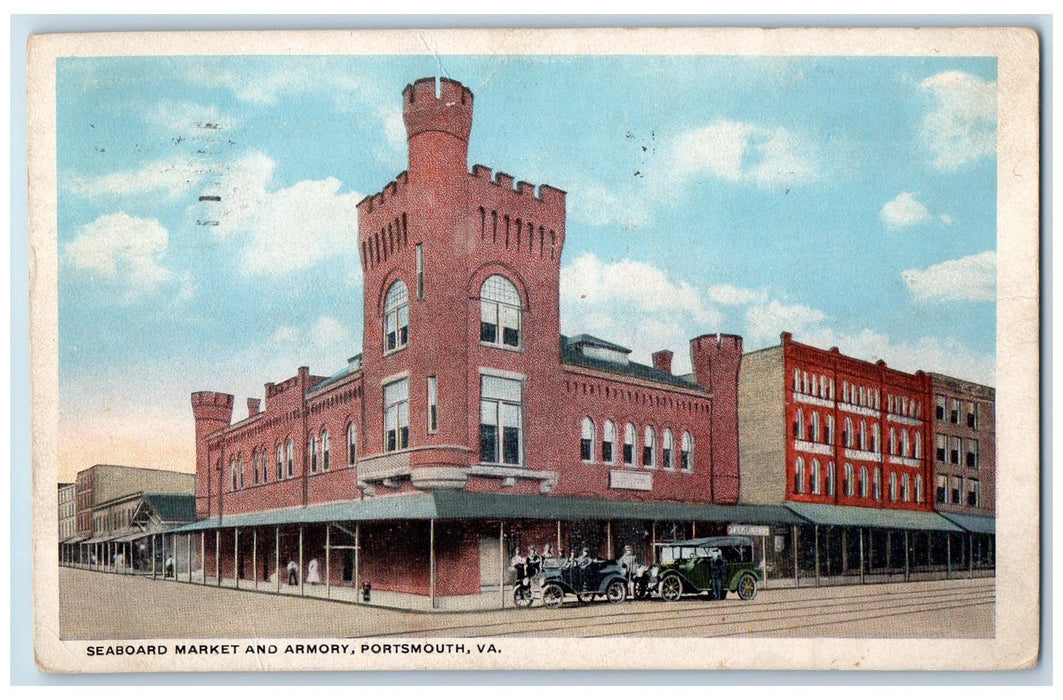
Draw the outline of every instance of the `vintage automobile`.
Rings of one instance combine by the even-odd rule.
[[[599,596],[604,596],[610,603],[619,603],[625,601],[627,594],[627,580],[620,566],[613,560],[594,560],[584,563],[568,562],[560,563],[548,560],[548,565],[531,581],[534,598],[541,598],[544,607],[557,608],[562,604],[566,595],[575,595],[581,603],[589,603]]]
[[[757,594],[759,582],[764,579],[754,555],[754,542],[750,537],[734,536],[719,536],[658,544],[657,564],[650,571],[649,590],[655,592],[665,601],[677,601],[685,594],[713,593],[713,559],[720,555],[726,564],[720,598],[725,598],[728,592],[736,592],[741,600],[752,600]]]

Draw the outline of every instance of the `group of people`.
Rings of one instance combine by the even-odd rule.
[[[308,562],[306,576],[304,580],[306,584],[315,585],[320,584],[321,580],[318,560],[315,557]],[[299,584],[299,567],[293,558],[289,560],[285,568],[286,572],[287,584],[293,586]]]

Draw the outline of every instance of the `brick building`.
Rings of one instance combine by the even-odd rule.
[[[809,523],[776,532],[775,554],[768,552],[776,575],[822,577],[889,576],[899,571],[930,571],[966,563],[962,526],[934,512],[934,456],[929,448],[934,430],[931,377],[922,371],[911,374],[889,368],[883,360],[873,363],[843,355],[838,348],[821,349],[793,341],[792,334],[784,332],[779,345],[749,353],[743,358],[739,386],[739,404],[741,482],[740,499],[743,503],[783,504]]]
[[[646,558],[659,531],[675,535],[722,532],[730,522],[774,518],[797,522],[789,511],[735,508],[739,496],[737,386],[743,339],[719,333],[690,340],[691,376],[671,373],[671,351],[655,352],[652,366],[632,361],[628,349],[589,335],[560,335],[559,271],[566,238],[565,192],[547,185],[534,186],[480,165],[466,167],[474,95],[456,81],[423,79],[402,91],[409,150],[409,169],[358,205],[359,249],[364,276],[364,347],[339,371],[326,378],[302,366],[292,378],[265,385],[265,407],[258,398],[247,399],[248,416],[233,423],[233,395],[205,390],[192,395],[196,435],[196,506],[199,556],[212,576],[267,579],[287,560],[323,562],[328,586],[369,581],[374,589],[435,597],[477,594],[500,581],[514,547],[549,544],[558,551],[587,546],[604,557],[631,543]]]
[[[77,533],[76,502],[76,485],[72,483],[59,483],[57,492],[58,514],[58,538],[60,546],[60,557],[63,556],[65,547],[79,541]]]

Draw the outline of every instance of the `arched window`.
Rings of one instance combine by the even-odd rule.
[[[917,432],[914,432],[913,448],[913,456],[917,459],[921,459],[922,453],[921,437],[921,433]]]
[[[923,480],[921,475],[917,475],[915,481],[915,501],[918,503],[922,503],[924,498],[923,493]]]
[[[902,476],[901,489],[902,501],[907,502],[911,501],[911,494],[910,490],[911,486],[910,481],[910,477],[907,473]]]
[[[257,447],[252,453],[253,484],[258,485],[260,481],[259,462],[259,453]]]
[[[818,383],[818,376],[814,374],[811,377],[811,393],[813,396],[818,395],[819,384]]]
[[[595,426],[593,420],[586,416],[582,421],[581,428],[580,455],[581,460],[585,462],[589,462],[593,461],[593,445],[595,438]]]
[[[844,467],[844,482],[843,486],[845,495],[851,497],[854,493],[854,469],[851,463],[846,463]]]
[[[665,429],[663,436],[663,447],[662,452],[663,468],[667,470],[674,470],[675,465],[674,460],[674,437],[671,429]]]
[[[826,375],[820,375],[820,398],[827,398],[828,392],[828,381]]]
[[[521,301],[518,291],[511,281],[500,275],[492,275],[485,280],[481,288],[481,342],[491,345],[519,348],[521,344]]]
[[[833,416],[828,415],[826,421],[825,442],[828,444],[833,444],[834,440],[835,422]]]
[[[861,498],[867,498],[869,494],[869,488],[868,471],[866,466],[862,466],[860,473],[860,494]]]
[[[319,464],[318,449],[318,440],[316,435],[311,435],[308,446],[308,453],[311,473],[317,473]]]
[[[882,486],[881,468],[876,467],[874,472],[873,481],[873,498],[877,501],[881,500]]]
[[[286,443],[286,474],[287,478],[293,478],[294,474],[294,444],[293,440],[289,438]]]
[[[652,427],[647,426],[644,433],[643,464],[644,466],[651,469],[655,468],[656,442],[656,435],[655,431]]]
[[[802,457],[798,457],[796,461],[795,470],[794,490],[795,494],[803,494],[805,491],[805,465]]]
[[[854,444],[853,424],[851,419],[847,417],[845,420],[843,438],[845,447],[852,448]]]
[[[872,426],[870,449],[873,452],[878,453],[880,450],[880,426],[875,422]]]
[[[835,464],[832,462],[828,462],[827,469],[827,495],[833,497],[835,494]]]
[[[408,341],[408,324],[409,312],[407,287],[402,280],[397,280],[391,286],[386,295],[384,313],[385,320],[384,327],[384,353],[390,352],[405,347]]]
[[[351,466],[355,465],[357,452],[356,441],[356,428],[354,422],[348,424],[346,429],[347,447],[347,464]]]
[[[231,456],[230,461],[231,485],[231,491],[233,492],[237,491],[238,485],[237,477],[236,458]]]
[[[891,426],[889,436],[889,453],[894,456],[897,452],[897,448],[896,429]]]
[[[810,421],[810,429],[809,440],[813,442],[818,442],[820,438],[820,420],[818,412],[812,410]]]
[[[817,495],[821,494],[821,478],[820,465],[817,458],[812,460],[811,475],[811,493]]]
[[[890,475],[889,485],[890,499],[893,503],[897,501],[897,478],[895,472],[891,472]]]
[[[794,439],[797,440],[805,440],[804,416],[802,408],[798,408],[796,411],[793,425]]]
[[[279,442],[276,447],[276,476],[278,482],[284,479],[284,454],[283,447]]]
[[[800,370],[796,368],[794,369],[794,373],[793,392],[800,392]]]
[[[693,439],[689,432],[684,432],[682,436],[681,449],[681,469],[688,472],[693,470],[693,463],[692,459],[693,449]]]
[[[330,471],[330,435],[328,430],[323,430],[321,437],[322,465],[323,471]]]
[[[862,451],[867,451],[868,449],[867,428],[866,421],[861,420],[859,430],[859,446]]]
[[[623,450],[623,461],[626,466],[635,466],[635,461],[634,451],[637,438],[637,434],[634,424],[628,423],[625,428],[625,432]]]
[[[809,393],[809,377],[807,372],[802,372],[802,393],[807,394]]]
[[[604,425],[601,457],[603,463],[610,464],[614,463],[615,458],[616,426],[611,420],[607,420]]]
[[[901,453],[903,457],[909,457],[911,453],[910,454],[910,449],[909,434],[907,429],[902,429],[901,434]]]

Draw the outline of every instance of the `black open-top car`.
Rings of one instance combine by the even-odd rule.
[[[756,596],[759,583],[764,578],[755,557],[753,538],[738,536],[718,536],[658,544],[658,563],[651,569],[649,590],[654,591],[664,600],[677,601],[684,594],[714,593],[714,576],[718,571],[723,580],[719,597],[724,598],[728,592],[736,592],[742,600],[752,600]]]
[[[532,580],[534,598],[541,598],[544,606],[550,608],[555,608],[561,605],[566,595],[575,595],[583,603],[591,602],[596,596],[603,596],[612,603],[619,603],[624,601],[627,595],[627,580],[621,567],[613,560],[590,560],[582,564],[576,561],[560,563],[549,561],[547,566]]]

